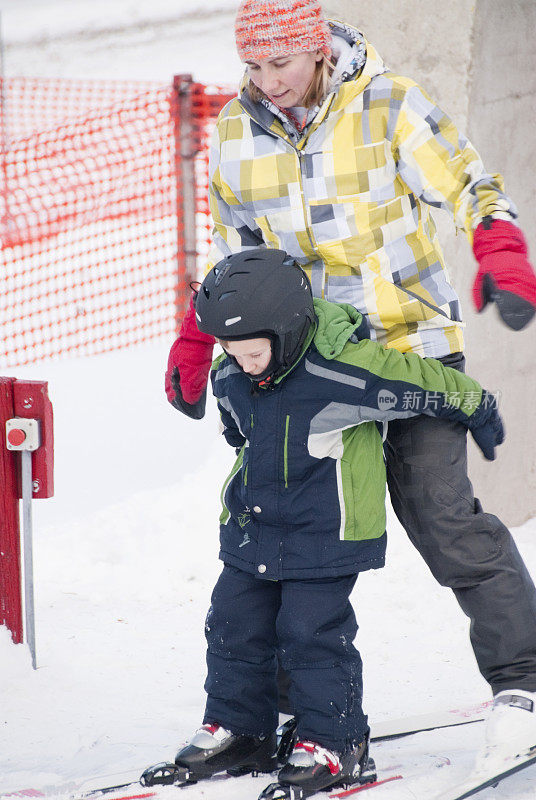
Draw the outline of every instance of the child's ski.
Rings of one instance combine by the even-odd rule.
[[[402,779],[403,775],[395,775],[393,776],[347,789],[339,792],[333,793],[328,796],[331,798],[345,798],[366,790],[374,788],[393,781]]]
[[[442,712],[433,712],[371,724],[371,741],[381,741],[408,736],[421,732],[430,731],[442,728],[474,723],[483,720],[492,701],[473,706],[454,709]],[[0,800],[30,800],[52,796],[54,791],[28,788],[18,791],[0,792]],[[127,792],[131,787],[133,795],[140,785],[138,781],[128,783],[125,781],[121,784],[95,789],[84,794],[79,792],[75,797],[97,797],[101,795],[110,795],[123,789]],[[287,756],[292,749],[292,725],[286,722],[287,730],[282,732],[290,741],[282,743],[287,745]],[[57,787],[57,794],[72,791],[73,787],[72,783],[68,786]],[[139,796],[141,791],[135,793]]]

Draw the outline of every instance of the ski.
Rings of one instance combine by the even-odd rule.
[[[249,768],[238,767],[205,776],[197,776],[188,768],[177,765],[171,762],[161,762],[146,769],[142,774],[139,780],[126,784],[97,788],[72,795],[70,800],[95,800],[103,796],[108,800],[140,800],[156,796],[160,790],[170,787],[174,789],[182,789],[202,783],[209,783],[215,785],[230,778],[236,778],[247,775],[255,777],[260,773]]]
[[[78,799],[94,797],[96,798],[102,795],[110,795],[110,800],[141,800],[144,798],[154,797],[157,792],[144,792],[138,781],[91,790],[83,791],[73,789],[73,784],[61,785],[54,787],[48,787],[46,791],[35,789],[26,789],[10,792],[6,792],[0,793],[0,800],[46,800],[46,798],[63,797],[77,798]]]
[[[45,800],[61,796],[70,798],[90,796],[122,791],[127,791],[136,788],[140,793],[140,785],[138,780],[129,779],[130,775],[124,777],[121,783],[117,783],[100,788],[83,790],[83,786],[89,783],[95,783],[100,779],[96,778],[77,782],[71,781],[55,785],[49,785],[43,788],[38,789],[34,788],[29,788],[4,792],[0,792],[0,800]],[[104,781],[106,777],[102,776],[99,781]]]
[[[144,791],[139,781],[136,781],[125,784],[98,788],[76,793],[71,796],[72,800],[84,800],[87,798],[97,798],[103,796],[109,796],[111,800],[139,800],[137,799],[152,797],[156,795],[156,791]]]
[[[487,788],[496,786],[504,779],[532,765],[536,764],[536,745],[526,754],[511,760],[511,765],[494,773],[488,773],[485,777],[481,774],[470,775],[466,780],[442,792],[434,797],[433,800],[465,800],[476,795],[480,792]]]
[[[137,782],[119,786],[97,789],[73,796],[71,800],[88,800],[95,799],[101,796],[105,796],[107,800],[142,800],[146,798],[157,797],[159,789],[165,788],[165,784],[161,784],[151,787],[157,791],[143,792],[143,784]],[[369,781],[329,795],[330,798],[345,798],[358,792],[377,787],[395,780],[402,779],[403,775],[395,775],[381,779]],[[238,777],[228,773],[219,773],[201,780],[213,784],[231,777]],[[180,789],[195,785],[197,782],[191,780],[172,784],[174,788]],[[173,766],[163,764],[162,766]]]
[[[159,784],[147,789],[138,781],[122,786],[114,786],[91,790],[84,792],[71,795],[71,800],[96,800],[100,797],[106,798],[106,800],[143,800],[158,796],[160,790],[168,788],[170,785],[174,789],[184,789],[191,786],[197,785],[197,781],[192,780],[171,784]],[[217,783],[223,779],[233,777],[225,773],[219,773],[208,778],[202,779],[204,783]]]
[[[331,798],[342,798],[365,791],[367,789],[373,789],[384,784],[401,779],[403,775],[393,775],[389,778],[384,778],[372,783],[366,783],[361,786],[356,786],[350,789],[346,789],[341,792],[337,792],[328,796]],[[114,794],[110,796],[110,800],[145,800],[145,798],[156,797],[159,792],[141,792],[137,791],[130,794]],[[96,794],[90,793],[91,794],[78,795],[78,797],[96,797]],[[175,788],[184,788],[189,785],[193,786],[195,784],[181,784]],[[134,786],[140,787],[136,784],[130,784]]]
[[[152,792],[140,792],[138,787],[137,791],[134,793],[113,795],[113,800],[143,800],[147,798],[155,797],[158,793],[154,791]],[[78,797],[85,797],[98,796],[93,793],[78,795]],[[122,791],[124,792],[127,787],[124,787]]]
[[[482,721],[486,718],[488,711],[492,704],[492,700],[472,706],[437,712],[432,712],[420,715],[404,717],[399,719],[371,724],[371,742],[378,741],[384,741],[442,728],[471,724]]]
[[[340,792],[330,794],[329,798],[345,798],[360,792],[370,789],[375,788],[379,786],[393,781],[402,779],[403,775],[395,775],[390,777],[378,780],[355,787],[350,788]]]
[[[445,711],[404,717],[371,724],[371,742],[385,741],[443,728],[475,723],[485,719],[492,701]],[[67,789],[76,800],[85,800],[85,798],[97,798],[103,795],[109,795],[111,800],[123,800],[110,797],[113,793],[128,792],[140,787],[139,781],[122,782],[73,795],[73,784],[56,788],[66,793]],[[282,762],[286,760],[293,747],[295,722],[292,717],[279,728],[279,755]],[[49,791],[35,788],[28,788],[18,791],[0,792],[0,800],[19,798],[26,800],[45,798],[55,793]],[[144,797],[154,796],[145,792]],[[137,791],[136,798],[142,793]],[[97,778],[91,781],[96,782]]]

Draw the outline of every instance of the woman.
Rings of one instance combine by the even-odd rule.
[[[213,138],[210,165],[211,210],[215,226],[209,268],[228,254],[259,245],[283,249],[295,258],[310,276],[314,296],[354,305],[364,316],[372,338],[389,348],[435,358],[463,372],[463,341],[459,300],[449,278],[429,208],[445,208],[468,236],[479,265],[472,294],[478,311],[495,301],[504,323],[517,330],[528,324],[536,311],[536,279],[521,231],[513,224],[517,210],[504,192],[501,176],[487,174],[476,150],[414,81],[390,72],[360,32],[345,24],[325,21],[317,0],[245,0],[239,8],[236,24],[237,49],[247,68],[240,94],[221,111]],[[422,416],[390,423],[385,447],[389,492],[397,516],[438,581],[452,588],[464,613],[471,619],[471,640],[479,668],[496,697],[487,730],[487,746],[482,758],[536,744],[536,590],[507,529],[495,516],[484,512],[467,477],[465,430],[455,423]],[[198,332],[192,304],[170,354],[165,386],[171,403],[192,417],[203,417],[206,380],[214,340]],[[513,729],[523,734],[513,743]]]

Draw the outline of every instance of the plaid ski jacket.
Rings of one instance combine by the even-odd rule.
[[[502,176],[486,174],[478,153],[447,116],[413,80],[389,72],[371,44],[351,26],[331,22],[334,44],[346,43],[346,69],[302,135],[293,131],[276,107],[268,102],[253,103],[245,91],[221,110],[213,138],[210,157],[210,205],[214,223],[213,244],[207,270],[225,256],[253,246],[264,245],[283,249],[298,260],[310,277],[314,296],[353,305],[365,316],[373,338],[388,347],[438,358],[463,349],[460,304],[449,277],[430,211],[432,207],[446,209],[469,235],[485,215],[511,220],[517,212],[503,192]]]
[[[240,452],[222,490],[222,513],[220,519],[220,558],[228,564],[269,579],[330,577],[383,566],[386,542],[385,492],[386,480],[381,433],[376,423],[423,413],[458,421],[470,429],[483,423],[493,409],[477,381],[434,360],[386,349],[368,339],[358,340],[356,333],[363,319],[353,307],[314,300],[318,323],[312,328],[300,359],[286,375],[276,381],[274,389],[252,393],[251,379],[224,353],[213,364],[211,378],[227,441]]]

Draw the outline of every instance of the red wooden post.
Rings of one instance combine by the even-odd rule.
[[[207,134],[207,124],[214,121],[223,105],[237,95],[233,92],[207,90],[203,84],[194,82],[190,74],[174,75],[171,103],[171,114],[173,122],[175,141],[175,165],[177,208],[178,251],[177,256],[176,305],[175,317],[177,333],[190,296],[189,283],[196,279],[198,248],[196,225],[197,200],[203,195],[207,199],[208,185],[199,185],[195,165],[195,159],[204,149],[208,149]]]
[[[18,454],[7,450],[5,424],[6,420],[14,417],[13,392],[14,379],[0,377],[0,624],[6,624],[11,633],[14,643],[23,642],[23,627],[22,614],[19,515],[18,466],[17,462]]]
[[[53,410],[47,393],[48,383],[43,381],[25,381],[12,378],[0,377],[0,625],[6,624],[15,643],[21,643],[23,639],[22,576],[19,509],[19,499],[21,495],[21,454],[6,448],[6,421],[17,417],[37,419],[40,423],[41,441],[39,448],[32,453],[32,467],[33,499],[45,498],[53,496]]]
[[[48,383],[44,381],[20,380],[16,379],[13,385],[13,416],[25,418],[35,418],[40,421],[41,441],[39,448],[32,453],[32,465],[33,499],[51,498],[54,494],[53,473],[53,411],[51,402],[48,396]],[[20,490],[18,496],[22,497]]]
[[[175,141],[175,162],[178,248],[177,255],[177,271],[175,311],[175,320],[177,333],[189,300],[189,284],[196,276],[195,185],[194,159],[196,154],[193,132],[192,107],[192,76],[188,74],[174,76],[171,106]]]

